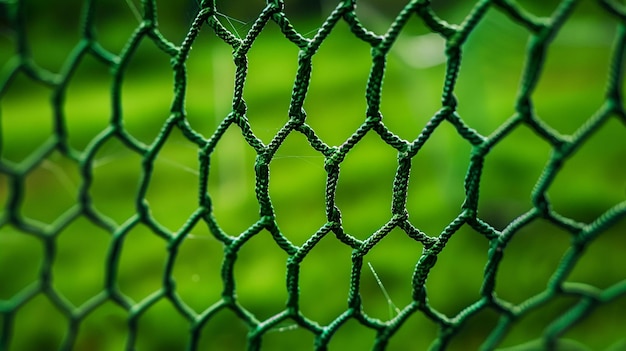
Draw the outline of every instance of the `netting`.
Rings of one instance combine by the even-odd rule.
[[[623,333],[623,304],[626,288],[622,257],[625,208],[623,141],[626,118],[622,98],[626,8],[616,2],[561,1],[544,17],[510,0],[484,0],[473,3],[458,24],[451,24],[430,1],[410,1],[399,9],[382,35],[365,26],[355,1],[341,1],[312,32],[298,31],[285,1],[270,1],[244,26],[222,13],[211,0],[187,6],[190,20],[179,43],[164,33],[167,15],[157,11],[156,0],[142,0],[138,10],[131,2],[117,4],[86,0],[52,5],[74,13],[66,17],[68,28],[76,17],[80,36],[54,42],[30,40],[30,28],[50,26],[55,16],[49,5],[37,19],[29,16],[45,3],[0,0],[0,19],[5,61],[0,88],[1,107],[0,216],[0,350],[53,349],[238,349],[351,348],[446,349],[450,347],[492,349],[535,339],[545,350],[569,343],[564,336],[601,347],[613,344]],[[463,51],[494,15],[528,39],[514,95],[507,99],[494,95],[491,102],[508,106],[510,116],[497,115],[497,127],[484,134],[485,101],[466,99],[458,92],[469,52]],[[405,110],[386,113],[386,79],[392,79],[393,53],[415,26],[440,40],[443,60],[437,112],[417,116]],[[567,69],[567,62],[559,62],[561,84],[542,88],[554,41],[582,6],[597,11],[610,52],[608,60],[593,60],[591,72]],[[370,68],[362,86],[343,86],[336,79],[342,72],[330,69],[327,100],[308,104],[311,86],[325,63],[315,61],[342,26],[350,29],[343,35],[372,53],[368,58],[358,57],[359,51],[340,42],[332,49],[356,66],[362,58]],[[599,90],[590,80],[601,76],[605,94],[591,102],[594,112],[580,120],[560,102],[558,91],[569,85],[583,87],[581,100]],[[264,105],[247,90],[270,91],[286,61],[294,68],[287,104]],[[302,181],[306,176],[293,165],[281,168],[282,153],[296,139],[306,152],[295,159],[313,163],[324,184]],[[554,113],[574,127],[572,133],[563,133],[534,108],[544,96],[556,106]],[[491,186],[530,198],[512,210],[503,203],[484,203]],[[523,184],[523,155],[539,159],[548,150],[529,190]],[[356,118],[351,110],[332,110],[354,93],[366,100]],[[441,178],[451,179],[442,187],[462,189],[460,200],[430,191]],[[133,32],[128,36],[115,20],[114,6],[125,8]],[[445,150],[428,163],[421,159],[440,134],[449,136],[436,147]],[[440,173],[462,169],[460,179],[441,174],[426,176],[436,162],[446,163]],[[59,55],[58,69],[43,68],[54,58],[62,42],[71,42],[70,50]],[[515,140],[504,163],[489,163],[509,140]],[[394,289],[393,270],[411,273],[396,278],[408,286],[403,297]],[[353,223],[344,213],[354,209],[344,199],[365,202]],[[483,72],[473,77],[501,90],[499,78]],[[254,195],[252,204],[234,205],[246,186]],[[341,136],[342,120],[357,120],[359,124],[337,143]],[[508,256],[508,245],[528,237],[537,238]],[[369,217],[385,218],[372,230],[350,225],[368,221]],[[534,291],[515,284],[537,276],[543,280]],[[506,52],[482,56],[487,65],[500,65]],[[370,201],[361,195],[376,191],[381,183],[391,191]],[[152,75],[172,74],[163,93]],[[219,65],[217,51],[229,47],[233,59]],[[355,184],[341,183],[356,162]],[[220,98],[229,97],[233,95],[226,112],[216,108]],[[288,207],[297,207],[300,215],[287,225]],[[454,285],[471,273],[477,285]],[[169,61],[169,68],[152,66],[155,57]],[[381,169],[392,169],[390,177],[369,177]],[[263,66],[255,66],[256,55],[266,49]],[[598,172],[610,173],[612,182],[594,178]],[[297,54],[279,60],[280,47]],[[450,308],[440,301],[443,296],[455,296]],[[213,77],[196,73],[215,65]],[[593,142],[589,157],[575,161]],[[263,109],[279,112],[257,119]],[[389,163],[378,164],[378,148]],[[596,28],[579,30],[577,40]],[[481,87],[476,79],[465,92]],[[464,270],[478,263],[483,271]],[[584,201],[574,212],[568,204]],[[45,100],[43,112],[32,106]],[[562,191],[553,191],[560,181],[566,184]],[[558,258],[546,266],[543,256]],[[383,301],[374,309],[372,295]],[[274,29],[269,45],[263,36]],[[585,260],[595,246],[602,250]],[[409,61],[419,59],[419,53],[407,55]],[[179,165],[170,169],[164,166],[173,160]],[[123,38],[117,51],[114,38]],[[124,95],[139,89],[143,95]],[[375,256],[386,263],[372,264]],[[252,153],[254,162],[242,161]],[[169,112],[158,107],[170,103]],[[576,61],[576,55],[560,58]]]

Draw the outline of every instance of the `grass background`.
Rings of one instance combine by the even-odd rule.
[[[543,74],[533,98],[538,116],[563,134],[571,134],[602,105],[616,22],[593,3],[582,3],[552,44]],[[481,134],[488,135],[514,113],[514,103],[524,59],[528,33],[493,8],[468,39],[456,90],[461,117]],[[369,47],[355,38],[341,21],[314,56],[312,80],[305,104],[308,122],[328,145],[340,145],[364,120],[366,82],[371,63]],[[408,24],[388,58],[381,106],[385,124],[402,138],[412,141],[439,107],[444,71],[441,41],[428,33],[417,17]],[[555,211],[587,223],[626,197],[626,148],[624,124],[612,119],[567,162],[548,193]],[[448,124],[441,125],[413,161],[407,206],[412,224],[434,237],[459,213],[464,197],[463,183],[471,148]],[[294,133],[287,138],[271,164],[270,192],[281,231],[298,246],[324,224],[324,158],[310,147],[303,136]],[[500,229],[531,207],[530,193],[549,156],[550,146],[527,128],[522,126],[494,148],[487,158],[480,195],[479,216]],[[342,166],[336,199],[348,233],[363,240],[390,219],[392,181],[397,167],[397,153],[371,132],[347,156]],[[266,144],[285,122],[297,63],[297,48],[281,36],[277,26],[270,22],[251,48],[244,96],[252,129]],[[254,153],[233,126],[221,140],[212,159],[209,189],[218,223],[229,235],[237,236],[259,218],[254,191]],[[152,143],[169,113],[173,87],[169,58],[145,39],[124,75],[122,106],[126,130],[145,144]],[[186,108],[190,125],[207,138],[230,110],[234,71],[229,47],[204,28],[187,61],[189,83]],[[570,235],[546,222],[536,221],[519,232],[508,247],[498,278],[497,295],[516,304],[541,291],[570,243]],[[110,235],[81,216],[57,237],[52,286],[77,307],[101,291]],[[147,196],[153,216],[170,231],[177,231],[197,207],[197,148],[175,130],[158,155]],[[21,164],[52,134],[51,90],[20,74],[10,84],[0,102],[3,160]],[[487,252],[487,240],[465,227],[447,245],[427,281],[430,304],[450,317],[477,299]],[[329,235],[303,260],[300,283],[302,313],[325,326],[345,310],[349,284],[351,250]],[[285,255],[264,231],[243,246],[234,269],[239,301],[262,321],[285,308]],[[109,122],[111,106],[109,68],[87,55],[70,81],[63,107],[71,146],[81,151]],[[120,225],[135,213],[135,197],[141,173],[141,158],[118,141],[110,140],[97,152],[90,194],[97,209]],[[174,272],[179,295],[199,313],[220,299],[222,246],[201,222],[181,246]],[[50,225],[75,204],[81,181],[76,163],[55,151],[27,175],[21,214]],[[78,42],[80,1],[69,1],[63,6],[35,1],[28,3],[27,34],[34,62],[48,70],[61,73],[71,48]],[[136,226],[124,241],[118,283],[124,293],[138,302],[160,288],[167,243],[144,226]],[[13,226],[3,225],[0,229],[0,299],[8,300],[38,279],[43,258],[43,242]],[[367,255],[366,260],[373,267],[394,305],[401,308],[410,302],[410,276],[423,247],[396,229]],[[68,321],[42,293],[17,310],[11,350],[55,349],[61,341]],[[624,220],[596,239],[569,278],[605,288],[624,278]],[[172,350],[185,348],[188,323],[163,299],[140,318],[137,350]],[[125,345],[126,312],[109,301],[83,320],[76,350],[119,350]],[[567,334],[595,349],[605,348],[622,335],[624,297],[604,306]],[[96,22],[99,43],[118,54],[138,22],[127,3],[98,4]],[[222,311],[204,327],[201,349],[235,350],[245,348],[246,328],[230,311]],[[503,345],[513,345],[538,337],[547,323],[577,301],[564,296],[528,316],[508,336]],[[389,350],[425,349],[437,335],[437,325],[416,313],[391,340]],[[181,43],[193,13],[193,4],[158,2],[160,29],[175,44]],[[372,272],[364,266],[361,289],[364,308],[369,315],[386,320],[396,315]],[[264,347],[272,350],[307,349],[314,343],[312,334],[287,324],[263,337]],[[498,319],[496,313],[484,312],[472,318],[450,349],[476,349]],[[376,334],[351,320],[332,339],[330,349],[369,349]],[[361,2],[358,13],[367,27],[381,34],[392,21],[387,13],[397,13],[397,3]],[[225,5],[224,25],[241,35],[247,31],[263,2],[250,3],[247,11]],[[285,10],[301,33],[311,37],[327,15],[302,17],[288,5]],[[0,38],[0,64],[7,67],[15,49],[10,27],[4,21]],[[447,5],[433,5],[445,20],[459,24],[473,4]],[[536,14],[549,15],[555,3],[520,2]],[[7,174],[0,173],[0,209],[4,214],[9,191]]]

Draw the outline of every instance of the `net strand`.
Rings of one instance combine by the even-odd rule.
[[[223,311],[229,311],[247,327],[247,349],[260,351],[264,336],[272,332],[301,328],[313,334],[315,350],[326,350],[339,329],[351,320],[376,333],[373,349],[382,351],[412,315],[421,314],[438,326],[439,332],[430,349],[445,350],[475,315],[488,310],[498,312],[499,320],[480,348],[484,350],[496,349],[520,319],[565,294],[578,301],[549,324],[541,340],[545,347],[554,348],[564,333],[599,307],[626,296],[626,280],[601,289],[589,284],[566,281],[590,244],[626,216],[626,200],[613,206],[589,223],[581,223],[554,210],[547,194],[567,160],[613,118],[626,124],[622,93],[626,44],[626,10],[616,2],[602,0],[597,3],[619,22],[609,69],[605,99],[601,107],[571,135],[563,135],[540,118],[533,106],[533,96],[541,79],[552,42],[581,1],[563,0],[548,18],[536,16],[512,0],[479,0],[458,26],[440,18],[429,1],[413,0],[402,8],[383,36],[365,28],[356,11],[357,1],[341,0],[310,38],[296,30],[285,12],[283,0],[268,1],[254,21],[240,21],[218,11],[214,1],[203,0],[179,47],[160,32],[156,0],[141,0],[141,10],[130,0],[127,7],[139,21],[118,55],[97,40],[95,1],[85,0],[81,12],[80,37],[57,74],[36,64],[26,35],[28,14],[24,1],[1,1],[15,45],[13,56],[5,65],[0,82],[0,99],[4,98],[19,74],[51,91],[52,134],[21,163],[1,157],[0,172],[7,180],[6,204],[0,220],[0,234],[13,228],[42,242],[43,251],[38,280],[1,302],[0,350],[10,350],[16,316],[24,306],[41,294],[69,321],[60,350],[70,350],[75,346],[82,322],[102,305],[113,302],[127,313],[128,332],[124,346],[130,351],[137,346],[140,318],[165,299],[190,326],[188,350],[199,350],[203,327]],[[530,37],[513,115],[488,136],[481,135],[458,113],[455,89],[463,61],[463,46],[490,11],[500,11],[529,32]],[[313,58],[340,21],[346,22],[354,36],[371,48],[371,67],[365,89],[366,112],[364,122],[340,145],[330,146],[307,122],[305,105],[313,71]],[[446,65],[439,110],[427,122],[415,140],[404,140],[386,126],[380,106],[389,54],[410,21],[417,18],[434,33],[445,39]],[[412,162],[437,129],[448,124],[472,148],[464,181],[465,197],[460,213],[437,235],[424,232],[411,221],[407,207],[409,180],[414,171]],[[521,127],[528,127],[552,148],[551,156],[532,190],[532,208],[499,230],[479,216],[479,196],[485,160],[499,143]],[[278,150],[292,134],[301,134],[315,152],[324,157],[326,222],[300,246],[293,243],[280,229],[270,190],[271,164]],[[336,200],[342,162],[366,137],[374,135],[398,153],[398,162],[392,185],[391,218],[365,239],[360,239],[344,230],[341,208]],[[248,78],[248,54],[269,22],[276,24],[287,41],[298,49],[297,67],[286,121],[266,145],[256,134],[249,120],[245,94]],[[571,234],[571,244],[543,290],[516,305],[496,296],[496,280],[507,245],[523,228],[542,218]],[[234,87],[230,110],[207,139],[187,120],[186,99],[189,88],[187,66],[195,42],[208,33],[232,49],[234,68]],[[123,110],[122,91],[130,66],[143,42],[150,42],[170,59],[173,78],[172,104],[168,116],[151,145],[141,141],[127,129],[128,111]],[[234,129],[254,152],[254,191],[258,206],[258,220],[237,235],[229,234],[217,221],[209,181],[212,161],[228,132]],[[489,246],[479,298],[450,317],[430,305],[425,283],[449,241],[464,227],[472,228],[488,241]],[[80,216],[111,235],[106,255],[103,290],[77,307],[54,287],[53,267],[59,253],[57,238]],[[198,150],[198,206],[181,227],[172,230],[157,221],[147,199],[158,162],[168,141],[178,132]],[[366,314],[362,303],[363,265],[365,256],[396,229],[423,247],[412,273],[412,301],[396,308],[371,264],[367,262],[389,305],[391,319],[384,321]],[[329,236],[351,250],[351,267],[346,309],[326,325],[307,317],[300,307],[301,265],[317,245]],[[287,298],[284,309],[264,319],[250,311],[238,299],[235,269],[243,247],[256,237],[268,235],[287,258],[285,279]],[[80,65],[88,57],[93,57],[111,70],[110,121],[81,151],[70,145],[65,108],[67,91]],[[219,300],[203,311],[195,311],[178,292],[173,272],[181,249],[198,224],[205,224],[223,249],[220,277],[223,288]],[[91,194],[98,153],[110,142],[117,142],[141,159],[141,173],[132,216],[120,224],[96,208]],[[76,164],[80,175],[76,203],[50,225],[29,218],[21,213],[28,186],[25,179],[57,152]],[[140,301],[135,301],[118,287],[122,253],[132,230],[145,227],[166,245],[166,256],[160,288]],[[245,34],[235,23],[252,23]],[[0,144],[2,155],[6,151],[2,136]]]

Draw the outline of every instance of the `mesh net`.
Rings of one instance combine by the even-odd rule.
[[[306,348],[441,349],[452,347],[492,349],[538,339],[529,344],[549,349],[570,343],[564,336],[601,348],[620,340],[626,284],[620,252],[624,247],[624,122],[622,91],[626,9],[616,2],[560,1],[545,15],[510,0],[485,0],[458,6],[459,24],[451,24],[430,1],[412,1],[400,7],[378,35],[353,1],[342,1],[311,31],[297,29],[288,3],[270,0],[243,24],[219,11],[213,1],[187,4],[188,26],[168,21],[171,4],[157,10],[156,1],[126,2],[68,1],[67,7],[37,2],[0,0],[3,72],[1,81],[0,238],[0,350],[53,349],[289,349]],[[577,14],[595,10],[598,20],[576,25],[578,42],[592,31],[608,42],[606,59],[595,59],[604,42],[597,42],[551,66],[550,46]],[[508,69],[518,80],[512,96],[497,95],[507,77],[493,75],[488,66],[507,66],[507,50],[524,62]],[[441,84],[411,95],[409,103],[394,100],[399,94],[387,79],[415,85],[432,74]],[[594,110],[566,109],[558,92],[570,85],[585,88],[579,98]],[[489,46],[500,30],[504,39],[499,52],[473,58],[467,46]],[[352,65],[369,69],[358,84],[343,85],[339,78]],[[399,78],[397,68],[400,46],[419,48],[404,55],[412,71]],[[417,68],[429,49],[446,64],[432,70]],[[56,27],[80,28],[78,37],[47,40]],[[508,107],[508,118],[498,113],[490,130],[488,104]],[[289,86],[278,84],[282,100],[271,100],[282,71],[288,71]],[[353,94],[365,99],[356,113],[343,105]],[[528,44],[525,48],[507,46],[511,29]],[[486,101],[473,99],[483,80],[491,87]],[[435,114],[402,109],[412,103],[435,107]],[[525,169],[528,157],[541,162],[536,172]],[[592,61],[586,72],[567,63]],[[550,100],[543,119],[534,106]],[[549,73],[561,80],[560,86],[541,79]],[[334,53],[333,59],[315,61],[326,53],[324,44]],[[411,37],[436,44],[405,44]],[[486,66],[460,70],[478,59]],[[42,33],[38,40],[31,39],[36,28]]]

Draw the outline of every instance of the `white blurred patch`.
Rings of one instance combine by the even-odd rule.
[[[412,67],[421,69],[436,66],[446,62],[445,47],[445,40],[439,35],[435,33],[429,33],[424,35],[412,36],[400,36],[390,52],[395,54],[407,64]]]
[[[446,62],[445,49],[445,40],[439,35],[435,33],[430,33],[422,35],[408,35],[401,33],[391,48],[391,53],[396,55],[409,66],[415,68],[427,68],[439,65]],[[364,24],[367,29],[372,31],[381,35],[388,31],[389,27],[393,20],[382,13],[375,7],[366,2],[360,1],[356,9],[357,16]],[[336,5],[336,1],[324,0],[323,2],[325,11],[330,12]],[[379,2],[384,5],[384,0]]]

